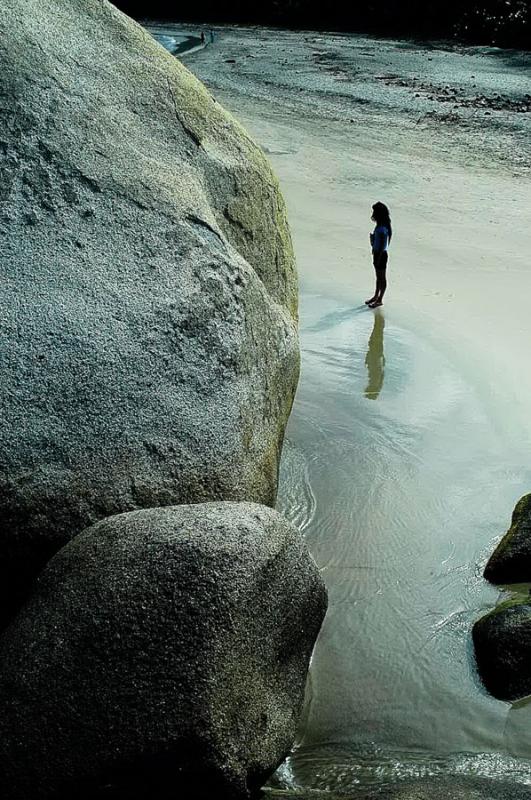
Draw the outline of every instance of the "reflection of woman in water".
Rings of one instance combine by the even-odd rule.
[[[365,360],[368,376],[368,382],[365,391],[365,398],[374,400],[377,399],[383,386],[384,378],[385,361],[383,345],[385,319],[382,312],[377,312],[374,316],[374,326],[369,340],[368,349]]]
[[[376,274],[376,288],[373,297],[365,302],[371,308],[375,308],[383,304],[383,298],[387,285],[386,276],[386,272],[388,257],[388,250],[392,235],[392,229],[390,215],[388,207],[381,202],[377,202],[372,207],[372,215],[371,219],[376,223],[374,231],[370,235],[370,241],[372,250],[373,262]]]

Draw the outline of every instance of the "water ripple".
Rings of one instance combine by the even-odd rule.
[[[305,748],[294,752],[279,769],[270,782],[271,787],[287,790],[292,792],[297,790],[324,791],[343,794],[360,787],[382,786],[402,780],[450,775],[482,777],[500,780],[507,779],[515,783],[531,786],[531,762],[493,753],[461,753],[436,757],[423,751],[402,751],[384,750],[376,745],[367,746],[363,749],[357,749],[341,743],[331,743],[319,747]]]

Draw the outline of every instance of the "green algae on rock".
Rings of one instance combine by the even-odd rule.
[[[527,494],[520,499],[515,507],[512,517],[511,526],[497,547],[487,563],[484,573],[486,579],[495,584],[504,584],[527,583],[531,582],[531,494]]]
[[[531,598],[512,598],[501,604],[476,622],[473,627],[472,635],[478,672],[485,687],[497,699],[508,701],[515,701],[531,694]]]

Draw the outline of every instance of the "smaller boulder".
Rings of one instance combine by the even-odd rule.
[[[514,701],[531,694],[531,598],[506,601],[476,622],[472,632],[477,666],[479,674],[487,690],[499,700]]]
[[[283,759],[292,746],[303,701],[306,678],[311,652],[326,610],[326,590],[299,531],[271,509],[256,504],[224,502],[159,508],[127,513],[105,519],[78,535],[51,560],[39,578],[34,595],[0,638],[0,795],[3,800],[42,800],[46,798],[90,796],[158,797],[245,798],[257,790]]]
[[[485,578],[493,584],[507,584],[531,582],[531,494],[527,494],[520,499],[514,510],[510,527],[487,563],[484,573]]]

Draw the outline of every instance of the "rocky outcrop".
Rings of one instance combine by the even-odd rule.
[[[531,694],[531,600],[523,600],[511,600],[503,603],[475,623],[472,631],[477,666],[479,674],[487,690],[499,700],[514,701]]]
[[[282,438],[298,378],[295,268],[284,206],[277,184],[261,151],[193,76],[145,32],[104,0],[10,0],[0,14],[0,246],[2,254],[0,485],[0,610],[5,620],[46,560],[80,530],[106,516],[139,508],[220,499],[274,503]]]
[[[531,657],[531,597],[519,597],[505,601],[475,623],[472,631],[478,673],[486,688],[497,700],[514,701],[531,694],[531,672],[529,668]],[[531,582],[531,493],[522,497],[515,507],[510,527],[489,560],[484,571],[485,578],[495,584],[511,584]]]
[[[188,796],[245,798],[251,790],[258,789],[291,748],[302,703],[309,658],[326,609],[326,593],[318,571],[298,531],[273,510],[253,504],[211,503],[132,512],[104,520],[80,534],[53,558],[39,578],[34,596],[3,635],[0,646],[0,795],[7,800],[34,800],[60,793],[72,798],[82,789],[90,796],[104,785],[111,790],[144,790],[147,797],[158,797],[163,789],[173,789],[172,798],[190,786]]]
[[[531,494],[527,494],[520,499],[515,508],[512,517],[511,526],[488,561],[484,573],[486,579],[495,584],[509,584],[531,582]]]

